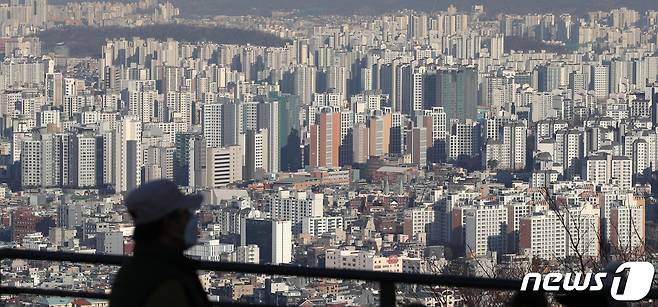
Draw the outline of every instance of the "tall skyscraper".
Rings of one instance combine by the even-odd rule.
[[[298,170],[302,167],[303,161],[303,155],[300,147],[301,141],[300,102],[299,97],[290,95],[276,97],[279,101],[279,146],[281,150],[279,154],[280,162],[279,169],[286,171]]]
[[[64,91],[63,77],[61,73],[47,73],[46,76],[45,86],[46,96],[47,101],[55,107],[63,105]]]
[[[332,168],[339,166],[340,127],[340,113],[335,112],[330,108],[326,108],[316,115],[316,123],[310,126],[310,131],[309,166],[313,168],[321,167]]]
[[[276,220],[272,222],[272,259],[271,264],[284,264],[292,262],[292,241],[291,222],[284,220]]]
[[[200,135],[196,133],[177,133],[175,141],[175,148],[173,160],[173,174],[174,182],[181,186],[189,186],[189,176],[191,169],[190,158],[193,153],[192,150],[194,141],[200,139]]]
[[[606,98],[610,92],[609,89],[609,67],[602,65],[597,65],[592,67],[591,76],[592,84],[591,88],[595,91],[596,98]]]
[[[280,153],[281,149],[280,142],[280,105],[278,101],[271,101],[258,104],[258,129],[263,129],[268,133],[267,138],[267,146],[268,150],[266,155],[268,172],[277,173],[280,168]]]
[[[96,155],[97,151],[97,139],[94,135],[88,134],[78,134],[71,137],[69,146],[70,154],[70,160],[69,164],[70,170],[70,185],[79,188],[88,188],[97,186],[97,159]]]
[[[425,71],[426,71],[425,67],[414,67],[413,64],[405,64],[402,68],[402,101],[401,103],[402,107],[401,112],[409,116],[414,116],[417,111],[422,111],[423,107],[424,83]]]
[[[458,119],[462,120],[469,119],[476,119],[477,115],[478,87],[477,70],[470,67],[461,67],[457,68],[444,69],[437,71],[437,76],[436,97],[438,105],[443,107],[448,119]]]
[[[387,64],[380,65],[378,82],[379,80],[379,89],[381,89],[383,93],[389,96],[390,105],[393,112],[402,112],[402,72],[404,67],[399,59],[395,59]]]
[[[97,180],[97,185],[106,188],[113,185],[115,168],[114,161],[115,156],[114,145],[114,136],[112,131],[104,131],[98,136],[97,145],[97,165],[99,178]]]
[[[366,163],[369,156],[369,132],[368,127],[361,123],[356,125],[353,129],[353,142],[352,151],[353,163],[363,164]]]
[[[352,111],[344,110],[340,112],[340,142],[339,163],[341,166],[346,165],[350,165],[352,162],[353,136],[354,115]]]
[[[260,103],[255,101],[248,102],[242,102],[242,131],[253,130],[258,129],[258,119],[259,107]]]
[[[369,135],[369,156],[375,156],[382,157],[389,153],[390,146],[390,135],[392,124],[392,117],[391,113],[381,115],[377,115],[370,117],[368,121]]]
[[[42,159],[41,140],[23,140],[22,145],[21,154],[20,158],[21,164],[21,186],[24,188],[30,188],[39,187],[41,184],[41,167]]]
[[[113,158],[114,166],[114,179],[113,181],[115,192],[118,193],[129,191],[135,188],[141,184],[142,173],[143,155],[141,147],[142,127],[141,120],[128,116],[122,119],[117,123],[117,127],[114,132],[114,143],[113,145],[115,154]]]
[[[297,66],[293,73],[293,93],[301,98],[301,103],[306,104],[310,104],[312,101],[313,95],[316,91],[316,76],[317,72],[315,67],[305,66]]]
[[[639,253],[643,253],[646,246],[645,244],[646,216],[643,200],[636,204],[627,204],[623,206],[616,206],[610,209],[609,228],[610,233],[609,242],[613,250],[618,253],[626,253],[630,252]]]
[[[575,129],[567,130],[566,129],[557,132],[555,135],[556,144],[555,151],[555,159],[558,161],[562,161],[562,165],[564,170],[564,176],[567,178],[573,178],[573,176],[580,174],[581,166],[581,161],[583,157],[583,132]]]
[[[262,129],[260,130],[247,130],[245,138],[245,160],[244,179],[249,180],[262,178],[265,174],[270,172],[269,161],[269,151],[270,151],[268,139],[270,134],[268,129]]]
[[[427,163],[427,129],[424,127],[413,127],[407,137],[407,151],[411,156],[411,163],[424,167]]]
[[[203,105],[203,135],[206,141],[207,147],[217,147],[222,146],[222,134],[223,130],[222,119],[222,110],[223,104],[215,103]]]
[[[241,144],[241,135],[244,133],[243,128],[243,104],[240,102],[231,102],[222,104],[221,127],[221,144],[224,146],[229,146]]]
[[[361,91],[368,91],[373,90],[373,84],[372,77],[373,79],[372,73],[372,69],[367,67],[365,68],[361,68],[360,73],[360,78],[359,82]]]
[[[572,94],[578,92],[585,91],[587,88],[587,83],[585,78],[585,74],[582,73],[577,71],[574,71],[569,74],[569,82],[568,87],[572,90]]]
[[[434,107],[430,110],[425,110],[422,119],[422,124],[428,134],[426,138],[427,144],[428,154],[427,158],[429,162],[437,162],[445,160],[446,153],[447,131],[447,117],[442,107]]]
[[[426,14],[416,15],[413,14],[409,16],[409,24],[407,28],[407,34],[408,38],[411,38],[415,40],[423,40],[427,36],[428,26],[428,17]]]
[[[327,73],[326,86],[327,90],[333,90],[333,92],[339,95],[341,102],[346,100],[347,96],[347,87],[348,73],[346,68],[342,66],[331,66],[327,68]]]

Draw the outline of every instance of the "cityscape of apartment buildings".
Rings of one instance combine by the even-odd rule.
[[[658,250],[658,207],[655,196],[658,178],[658,12],[621,7],[579,15],[566,13],[492,14],[482,4],[462,8],[459,3],[430,12],[406,10],[375,16],[313,16],[281,11],[258,15],[193,18],[183,16],[173,3],[151,0],[132,3],[90,2],[49,3],[45,0],[12,0],[0,6],[0,243],[4,247],[110,255],[132,255],[134,226],[124,204],[125,194],[146,182],[162,179],[173,180],[183,192],[203,194],[197,245],[186,251],[189,257],[201,260],[395,272],[515,278],[538,269],[558,271],[597,270],[615,261],[655,261]],[[356,306],[377,304],[379,289],[367,282],[204,272],[199,277],[212,300],[308,306]],[[113,37],[96,47],[101,57],[73,57],[65,40],[52,49],[44,47],[37,33],[69,27],[138,27],[161,24],[235,28],[263,32],[284,42],[281,47],[255,42],[243,45],[144,37]],[[108,292],[117,268],[66,263],[57,264],[18,261],[2,262],[2,285]],[[403,303],[419,302],[428,306],[467,305],[473,293],[447,288],[438,288],[400,287]],[[75,304],[72,298],[2,295],[0,301],[9,306],[107,306],[104,300],[85,300],[88,305]],[[477,294],[485,305],[492,305],[499,297],[487,291]]]

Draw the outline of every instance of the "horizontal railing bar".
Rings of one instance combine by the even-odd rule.
[[[219,262],[191,260],[195,267],[200,270],[243,273],[293,276],[319,278],[360,280],[374,282],[386,282],[431,285],[441,285],[455,287],[464,287],[488,289],[513,290],[518,290],[521,284],[520,280],[484,278],[477,278],[461,276],[420,274],[414,273],[396,273],[356,270],[343,270],[320,268],[289,266]],[[20,259],[52,261],[80,262],[94,264],[121,265],[129,258],[124,256],[85,254],[66,252],[38,251],[32,250],[0,249],[0,259]]]
[[[459,287],[498,290],[519,290],[522,282],[521,280],[490,278],[484,278],[450,275],[436,275],[412,273],[397,273],[355,270],[344,270],[295,266],[233,263],[192,260],[195,267],[200,270],[226,272],[305,277],[350,280],[361,280],[371,282],[428,285],[437,285],[449,287]],[[126,256],[88,254],[65,252],[22,250],[5,248],[0,250],[0,259],[17,259],[73,262],[94,264],[121,265],[130,258]],[[658,299],[658,289],[652,289],[646,299]]]
[[[356,270],[351,270],[347,269],[343,270],[321,268],[288,266],[277,266],[259,265],[239,263],[231,263],[196,261],[196,267],[201,270],[233,272],[260,274],[270,274],[292,276],[338,279],[360,280],[374,282],[404,283],[408,284],[431,285],[441,285],[457,287],[466,287],[488,289],[499,289],[518,290],[522,284],[520,280],[485,278],[477,278],[461,276],[445,275],[436,275],[412,273],[398,273]]]
[[[63,252],[28,250],[2,248],[0,251],[0,259],[16,259],[37,260],[52,261],[75,262],[93,264],[122,265],[128,258],[127,256],[111,255],[87,254],[83,253]]]
[[[9,294],[14,295],[25,294],[30,295],[53,296],[61,297],[82,298],[94,299],[109,300],[111,294],[80,291],[76,291],[56,289],[32,288],[16,287],[0,286],[0,294],[3,295]],[[280,307],[283,305],[255,304],[251,304],[235,302],[211,302],[212,306],[244,307]]]
[[[84,298],[99,299],[108,300],[110,296],[109,294],[105,293],[86,292],[55,289],[32,288],[18,287],[0,286],[0,291],[3,295],[8,294],[28,294],[35,295],[54,296],[63,297]]]

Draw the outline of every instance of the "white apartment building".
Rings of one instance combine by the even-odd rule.
[[[612,183],[618,184],[621,188],[628,189],[632,187],[633,172],[632,167],[633,161],[625,156],[615,156],[602,154],[602,155],[591,156],[586,158],[582,170],[582,175],[585,180],[601,185]]]
[[[567,255],[574,255],[579,254],[587,257],[598,258],[600,253],[601,234],[600,219],[600,212],[599,208],[595,208],[589,203],[586,202],[574,207],[569,208],[567,218],[569,230],[571,234],[571,238],[567,237],[567,247],[566,245]]]
[[[113,173],[114,177],[113,181],[115,190],[117,193],[129,191],[141,185],[141,171],[143,164],[142,137],[142,123],[139,119],[129,116],[124,118],[117,124],[117,128],[114,132],[114,154],[113,159],[115,168]]]
[[[186,252],[187,255],[195,259],[206,261],[221,261],[227,252],[228,253],[233,252],[234,246],[231,244],[220,243],[220,240],[207,240],[195,245]]]
[[[321,193],[315,193],[308,191],[297,191],[281,190],[269,197],[269,207],[270,217],[273,219],[279,219],[291,221],[296,234],[301,231],[301,224],[304,217],[323,217],[323,203],[324,195]]]
[[[24,187],[37,187],[41,185],[41,164],[42,160],[41,153],[41,141],[37,140],[23,140],[22,145],[21,154],[20,158],[21,164],[21,185]]]
[[[468,207],[463,210],[465,234],[465,255],[481,256],[485,255],[489,252],[493,251],[501,253],[507,251],[507,234],[508,212],[506,207],[501,205],[477,205],[479,206]]]
[[[263,129],[259,130],[247,130],[245,138],[245,166],[244,179],[257,179],[270,171],[268,163],[268,153],[270,149],[268,145],[268,129]]]
[[[610,209],[609,225],[610,233],[609,242],[615,254],[635,254],[644,252],[645,233],[646,229],[645,209],[643,201],[638,201],[634,203],[627,203],[621,206],[617,206]]]
[[[532,206],[530,203],[523,201],[515,201],[506,205],[508,212],[508,231],[511,235],[508,238],[508,252],[517,252],[518,250],[519,231],[521,218],[529,216],[532,210]]]
[[[344,230],[344,224],[343,217],[325,216],[327,217],[304,217],[302,223],[302,233],[316,237],[322,235],[326,233],[334,233],[338,230]]]
[[[567,255],[566,236],[566,230],[557,214],[552,211],[548,210],[544,212],[537,212],[528,217],[521,218],[519,228],[519,251],[541,259],[547,259],[562,258]]]
[[[578,200],[576,204],[568,209],[563,209],[557,212],[547,208],[534,212],[530,217],[521,218],[519,232],[519,250],[535,257],[543,259],[553,259],[580,254],[586,257],[599,258],[601,237],[600,216],[600,210],[586,200]]]
[[[97,186],[96,177],[97,172],[96,141],[96,137],[92,135],[76,135],[70,139],[71,143],[69,146],[70,154],[71,159],[69,163],[70,171],[71,185],[78,188],[93,187]]]
[[[292,240],[291,221],[277,220],[272,222],[272,255],[271,264],[275,265],[280,264],[290,263],[292,260]]]
[[[405,209],[404,214],[403,233],[409,237],[413,237],[419,234],[425,234],[426,238],[432,236],[434,231],[434,225],[436,214],[432,206],[428,204],[427,206],[414,208]]]
[[[223,130],[222,119],[222,111],[223,105],[218,103],[211,104],[207,104],[203,106],[203,135],[206,141],[207,147],[218,147],[222,145],[222,134]]]
[[[452,121],[451,126],[447,140],[447,147],[448,159],[457,159],[461,156],[472,156],[477,153],[473,151],[479,152],[479,124],[467,119],[465,123],[461,123],[457,121]]]

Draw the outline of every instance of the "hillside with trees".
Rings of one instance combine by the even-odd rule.
[[[182,42],[199,42],[203,41],[226,44],[248,44],[262,46],[281,46],[285,45],[285,40],[271,34],[259,31],[238,29],[175,24],[167,24],[163,25],[154,25],[139,27],[104,27],[100,28],[90,27],[62,27],[49,29],[40,33],[39,37],[46,51],[51,51],[60,46],[66,47],[69,51],[69,55],[73,57],[101,57],[101,47],[107,39],[122,37],[131,37],[154,38],[160,40],[165,40],[169,38]]]

